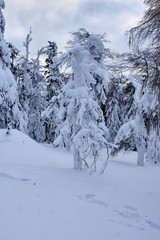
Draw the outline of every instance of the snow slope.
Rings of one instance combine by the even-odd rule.
[[[78,172],[72,169],[72,153],[60,151],[38,144],[22,133],[13,129],[10,135],[6,135],[6,130],[0,130],[0,240],[87,240],[136,240],[156,240],[160,238],[160,192],[159,188],[160,178],[160,166],[154,166],[147,164],[143,167],[136,167],[136,153],[129,153],[125,155],[120,154],[118,158],[113,159],[109,162],[104,175],[100,176],[97,174],[90,176],[85,172]]]

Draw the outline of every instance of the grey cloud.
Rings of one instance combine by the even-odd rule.
[[[78,24],[84,27],[85,27],[92,32],[102,33],[105,32],[109,35],[109,40],[111,40],[112,44],[112,48],[115,48],[114,47],[119,51],[128,50],[127,40],[125,36],[124,35],[125,31],[130,29],[130,27],[129,20],[133,18],[134,18],[142,13],[142,9],[141,4],[135,4],[139,1],[138,0],[125,2],[121,1],[122,2],[106,1],[95,1],[91,3],[90,1],[79,4],[79,7],[77,8],[77,12],[75,15],[75,19],[74,21]]]
[[[128,12],[132,13],[133,14],[140,14],[141,11],[140,6],[142,4],[137,4],[139,0],[123,2],[123,0],[118,2],[114,2],[114,1],[109,0],[107,1],[93,1],[95,2],[88,1],[79,4],[78,10],[85,15],[90,14],[98,15],[111,14],[112,16],[116,16],[120,14],[124,14]]]
[[[32,50],[34,53],[41,47],[46,45],[48,40],[56,41],[61,50],[62,49],[69,37],[69,32],[77,29],[80,27],[85,27],[89,32],[100,33],[107,32],[112,43],[110,47],[123,50],[127,44],[125,41],[124,33],[127,29],[128,25],[128,17],[133,17],[140,16],[142,12],[142,4],[137,0],[123,1],[125,0],[118,1],[104,0],[96,1],[92,0],[84,1],[77,0],[71,1],[69,5],[66,0],[61,1],[61,5],[58,5],[58,1],[48,1],[48,5],[44,0],[39,0],[39,4],[36,5],[32,4],[32,7],[25,8],[25,4],[20,10],[16,5],[16,0],[14,6],[12,0],[7,1],[12,3],[6,10],[6,20],[7,24],[6,29],[6,35],[10,41],[11,41],[21,49],[23,48],[22,44],[31,26],[33,29],[33,33]],[[14,32],[14,28],[22,33],[17,36]]]

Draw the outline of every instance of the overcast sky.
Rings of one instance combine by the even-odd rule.
[[[86,28],[91,33],[107,33],[108,38],[111,42],[108,47],[118,52],[127,51],[127,41],[124,35],[125,31],[136,25],[137,21],[140,20],[143,15],[145,8],[142,0],[5,0],[6,6],[5,10],[3,11],[6,22],[6,26],[5,37],[8,42],[12,42],[18,49],[23,50],[23,42],[31,26],[33,32],[32,36],[33,40],[31,43],[31,49],[30,51],[32,55],[36,53],[39,48],[47,45],[48,41],[55,41],[62,52],[62,50],[66,43],[70,38],[70,32],[76,30],[81,27]]]

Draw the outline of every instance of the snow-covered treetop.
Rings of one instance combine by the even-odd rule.
[[[48,41],[49,45],[45,47],[47,49],[43,52],[47,54],[47,58],[45,60],[46,64],[45,68],[51,68],[50,70],[54,68],[54,67],[56,68],[58,64],[52,63],[56,60],[53,58],[56,58],[58,53],[58,49],[57,45],[54,41],[50,42],[52,41]],[[54,65],[56,66],[53,66]],[[46,72],[47,74],[47,71]]]
[[[91,56],[89,51],[84,48],[84,47],[80,45],[78,41],[75,41],[74,45],[72,49],[68,51],[68,61],[70,65],[73,69],[74,74],[74,78],[75,86],[81,86],[88,85],[92,82],[93,83],[95,83],[95,81],[91,74],[90,74],[93,70],[97,68],[96,64]]]
[[[5,4],[4,0],[0,0],[0,7],[4,9],[5,8]]]
[[[90,60],[88,59],[92,60],[90,59],[90,55],[89,51],[85,50],[83,46],[80,45],[78,41],[75,41],[74,45],[72,49],[68,51],[68,59],[72,66],[73,64],[74,66],[75,61],[77,65],[77,62],[82,63],[82,62],[85,63],[83,62],[87,63]],[[87,62],[86,61],[87,59]]]
[[[47,46],[48,54],[51,55],[52,53],[53,56],[51,57],[53,57],[57,55],[58,48],[56,42],[52,41],[53,42],[49,41],[48,40],[49,45]]]
[[[85,49],[87,49],[90,53],[93,58],[99,62],[103,56],[104,54],[104,45],[100,37],[96,35],[91,35],[85,43]]]

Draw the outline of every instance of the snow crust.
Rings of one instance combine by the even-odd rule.
[[[160,233],[160,209],[159,205],[160,193],[159,189],[160,175],[160,167],[147,164],[143,167],[136,166],[136,153],[121,154],[116,158],[110,160],[104,175],[100,176],[96,174],[90,176],[82,171],[76,171],[72,169],[72,153],[54,149],[49,146],[45,146],[38,144],[22,133],[16,130],[12,130],[8,136],[5,129],[0,131],[0,233],[0,239],[12,240],[10,239],[23,240],[33,239],[36,240],[48,240],[52,239],[61,240],[71,239],[78,240],[95,240],[99,239],[104,240],[143,240],[155,240],[159,239]],[[107,155],[104,151],[100,157],[102,162]]]

